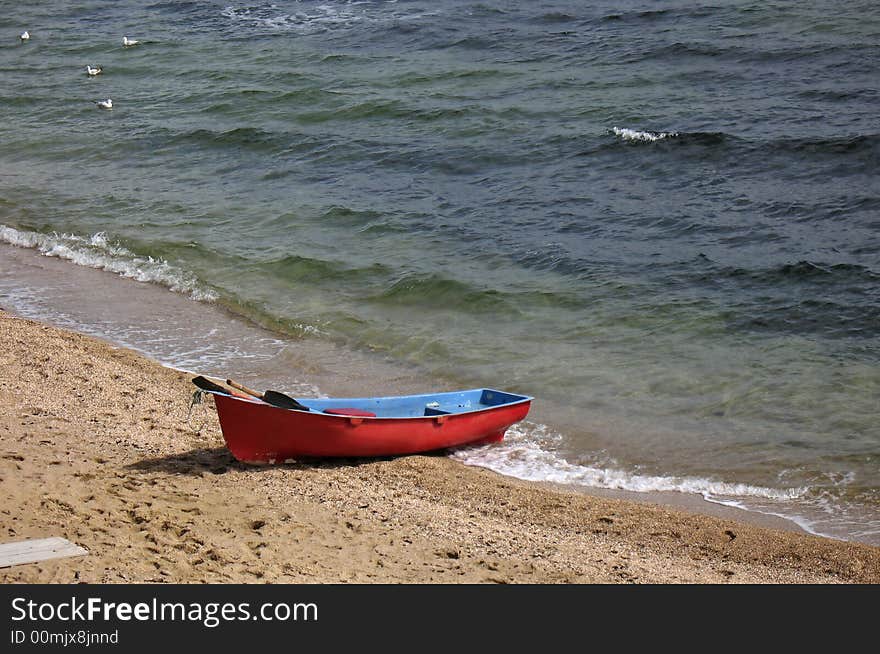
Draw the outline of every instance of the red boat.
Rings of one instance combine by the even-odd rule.
[[[199,377],[192,381],[200,388],[214,396],[223,436],[230,451],[240,461],[274,463],[304,457],[366,457],[403,455],[500,441],[509,427],[525,418],[530,408],[532,397],[485,388],[420,395],[361,398],[297,399],[272,391],[261,394],[236,386],[262,399],[240,395]]]

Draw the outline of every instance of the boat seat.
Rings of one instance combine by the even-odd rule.
[[[324,413],[334,415],[340,415],[362,417],[376,417],[376,414],[372,412],[355,408],[328,408],[323,411]]]

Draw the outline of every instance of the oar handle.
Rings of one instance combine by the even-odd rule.
[[[246,393],[259,399],[263,399],[263,393],[258,392],[242,385],[230,379],[226,379],[226,383],[231,386]]]

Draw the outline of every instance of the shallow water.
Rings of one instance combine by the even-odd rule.
[[[25,6],[0,17],[0,67],[7,82],[0,91],[0,241],[54,257],[95,293],[73,322],[180,366],[222,376],[224,367],[297,393],[468,386],[504,387],[537,397],[532,415],[499,446],[461,452],[456,457],[525,478],[640,491],[678,490],[795,519],[816,533],[880,544],[880,198],[876,68],[880,19],[870,3],[791,5],[787,3],[622,3],[324,2],[232,3],[81,3],[56,7]],[[3,306],[63,322],[72,312],[13,251],[3,246]],[[269,330],[220,335],[186,319],[197,304],[237,315]],[[137,279],[150,291],[140,301],[108,294],[107,273]],[[92,102],[112,96],[113,111],[99,110]],[[85,64],[104,66],[104,74],[89,79]],[[23,45],[16,36],[26,28],[33,38]],[[122,35],[143,41],[123,49]],[[144,313],[170,319],[144,323]]]

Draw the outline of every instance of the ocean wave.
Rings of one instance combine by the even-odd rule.
[[[315,124],[330,122],[388,119],[426,123],[444,121],[452,125],[463,119],[491,115],[501,119],[515,117],[522,114],[520,109],[491,110],[476,104],[442,107],[432,106],[424,107],[413,104],[412,100],[405,101],[387,98],[378,98],[351,102],[346,105],[301,112],[295,117],[298,122],[306,124]]]
[[[258,267],[275,277],[293,280],[297,282],[322,283],[331,284],[341,282],[354,283],[363,282],[378,277],[384,280],[391,274],[392,269],[386,265],[377,262],[367,267],[354,268],[340,261],[323,260],[293,255],[288,255],[275,260],[260,263]]]
[[[384,86],[397,89],[413,87],[426,87],[446,82],[471,81],[475,82],[483,80],[502,79],[510,74],[498,68],[454,68],[449,70],[431,71],[407,71],[385,82],[379,82]]]
[[[739,147],[745,140],[723,132],[705,132],[661,131],[614,126],[603,132],[600,138],[591,137],[576,144],[577,149],[571,156],[584,157],[615,155],[622,149],[644,148],[653,154],[655,148],[662,148],[662,153],[679,154],[689,157],[708,157],[715,159],[725,147]],[[665,162],[665,160],[651,159],[655,161]],[[628,167],[632,162],[626,161]]]
[[[639,130],[628,128],[621,128],[614,126],[611,131],[617,136],[628,141],[632,141],[655,142],[667,138],[680,136],[678,132],[659,132]]]
[[[383,213],[371,210],[361,210],[339,205],[334,205],[327,208],[320,216],[321,223],[330,223],[347,227],[362,227],[383,218]]]
[[[508,300],[504,293],[493,289],[482,288],[435,274],[408,274],[397,280],[380,293],[366,299],[377,303],[411,307],[424,306],[464,312],[468,314],[491,313],[517,313],[516,305]]]
[[[826,197],[819,201],[812,199],[776,198],[768,199],[756,207],[763,215],[775,218],[795,219],[799,222],[837,218],[844,219],[860,213],[873,216],[880,212],[880,197],[850,193],[852,194]]]
[[[572,14],[562,11],[547,11],[534,16],[532,20],[537,23],[554,24],[569,23],[578,20],[578,17]]]
[[[239,127],[223,131],[216,131],[203,128],[175,134],[168,134],[166,138],[169,145],[173,145],[175,141],[183,141],[209,147],[232,148],[245,148],[260,151],[264,151],[280,149],[287,145],[289,140],[281,135],[258,128],[250,127]]]
[[[859,134],[836,137],[824,138],[785,138],[768,141],[767,145],[773,149],[788,153],[823,154],[829,154],[833,155],[867,153],[880,154],[880,134]]]
[[[314,4],[296,3],[297,11],[292,12],[281,8],[273,2],[266,2],[243,7],[227,6],[221,12],[221,17],[233,22],[237,25],[245,25],[253,29],[273,33],[296,32],[304,34],[320,33],[328,30],[355,27],[365,24],[387,23],[393,26],[400,21],[415,20],[427,15],[434,15],[418,8],[412,9],[397,4],[396,0],[385,2],[318,3]]]
[[[788,263],[768,268],[758,269],[730,268],[723,269],[721,273],[733,278],[742,278],[760,282],[775,284],[785,280],[809,281],[823,283],[831,282],[835,283],[843,281],[849,283],[859,282],[876,283],[880,280],[880,274],[862,265],[845,263],[831,264],[819,261],[801,260],[794,263]]]
[[[164,286],[175,292],[186,294],[196,300],[212,302],[218,298],[216,293],[206,288],[190,273],[172,265],[163,259],[137,255],[119,244],[109,241],[105,233],[100,232],[86,238],[75,234],[43,233],[20,230],[0,224],[0,241],[16,246],[34,249],[46,256],[64,259],[81,266],[99,269],[142,282],[152,283]]]
[[[670,60],[677,63],[683,60],[698,58],[714,58],[736,52],[730,48],[726,48],[714,43],[704,42],[676,42],[669,44],[663,44],[634,54],[626,63],[631,64],[641,61],[651,59]]]
[[[799,499],[796,505],[787,504],[783,507],[772,501],[758,501],[748,498],[741,499],[712,497],[705,498],[710,502],[739,509],[778,517],[795,523],[806,532],[820,536],[845,540],[855,540],[875,545],[880,544],[880,521],[876,517],[876,512],[869,508],[872,504],[876,506],[876,500],[863,503],[841,502],[839,495],[830,489],[818,489],[805,499]]]
[[[466,464],[489,468],[499,473],[529,481],[550,482],[569,485],[644,493],[651,492],[678,492],[699,495],[710,501],[757,498],[766,500],[789,501],[804,498],[809,491],[809,487],[772,488],[698,477],[651,475],[639,474],[609,465],[584,465],[571,463],[552,451],[552,444],[561,441],[563,437],[549,429],[546,425],[531,423],[526,421],[510,427],[503,443],[457,450],[450,456]]]
[[[766,166],[778,166],[774,157],[784,157],[787,161],[794,155],[798,156],[807,155],[815,161],[821,156],[827,160],[849,160],[858,165],[869,164],[880,152],[880,134],[873,133],[844,135],[819,138],[804,138],[796,136],[781,136],[763,139],[752,139],[720,132],[707,132],[656,131],[614,126],[608,131],[627,143],[665,143],[686,148],[694,146],[708,148],[714,153],[717,148],[723,148],[742,161],[762,162]],[[605,147],[600,142],[598,149]],[[582,154],[592,154],[591,150]]]
[[[848,89],[806,89],[797,93],[797,97],[809,100],[813,100],[834,103],[856,100],[876,101],[880,93],[877,89],[868,88]]]
[[[597,20],[601,23],[608,22],[650,22],[682,14],[687,15],[686,10],[675,11],[667,9],[659,9],[657,10],[636,10],[618,13],[618,12],[608,14],[600,16]]]
[[[820,335],[832,339],[844,338],[853,339],[876,338],[880,330],[880,273],[858,264],[803,260],[761,268],[750,268],[710,265],[685,274],[690,281],[707,289],[722,289],[726,297],[740,299],[728,305],[727,320],[733,328],[747,332]]]

